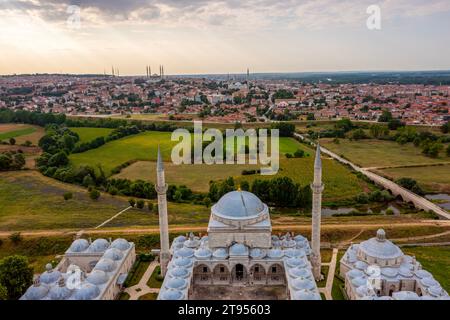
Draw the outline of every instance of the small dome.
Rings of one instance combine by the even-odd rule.
[[[307,264],[305,260],[301,258],[293,257],[295,258],[289,258],[286,260],[286,264],[290,267],[305,267]]]
[[[432,274],[429,272],[425,270],[421,269],[422,270],[418,270],[414,272],[416,276],[420,278],[421,279],[425,278],[432,277]]]
[[[107,258],[116,261],[121,260],[123,257],[123,253],[118,249],[115,248],[111,248],[106,250],[103,256],[103,258]]]
[[[162,300],[181,300],[184,298],[184,294],[182,291],[176,290],[165,290],[160,296],[159,298]]]
[[[100,285],[105,283],[108,281],[108,277],[105,271],[99,269],[95,269],[87,276],[86,280],[90,283],[96,285]]]
[[[314,292],[305,290],[302,290],[295,292],[294,295],[293,294],[294,300],[321,300],[321,299],[320,295]]]
[[[297,243],[295,240],[287,239],[282,241],[282,246],[286,248],[291,248],[296,247]]]
[[[363,270],[361,271],[365,271],[368,265],[368,264],[362,261],[357,261],[354,265],[356,269]]]
[[[245,191],[233,191],[224,195],[212,208],[212,212],[217,215],[224,218],[233,219],[247,219],[255,217],[259,215],[264,212],[267,207],[257,196],[252,193]]]
[[[179,236],[174,239],[174,242],[179,243],[184,243],[182,242],[186,241],[186,237],[182,235]]]
[[[271,238],[272,241],[278,241],[279,239],[280,238],[276,235],[272,235]]]
[[[396,268],[392,268],[386,267],[381,269],[381,274],[387,277],[393,278],[397,276],[398,272],[398,269]]]
[[[266,250],[258,248],[254,248],[250,250],[250,257],[254,259],[263,259],[267,254]]]
[[[199,247],[200,243],[200,241],[199,240],[195,238],[193,238],[186,240],[184,243],[184,247],[189,248],[195,248]]]
[[[305,257],[305,253],[304,250],[299,249],[295,249],[292,248],[284,250],[284,255],[287,257]]]
[[[88,249],[89,252],[100,252],[107,251],[105,250],[109,247],[109,243],[107,240],[103,239],[99,238],[101,239],[97,239],[93,242],[91,244]]]
[[[346,256],[346,260],[350,263],[355,263],[357,260],[356,254],[354,252],[350,251],[349,251]]]
[[[359,286],[356,288],[356,292],[359,297],[374,296],[374,292],[370,289],[367,286],[365,282],[363,285]]]
[[[432,286],[428,288],[428,291],[432,296],[437,297],[438,297],[445,294],[444,290],[442,288],[439,284]]]
[[[293,238],[296,242],[300,242],[303,243],[307,241],[307,240],[304,236],[300,235],[298,235]]]
[[[228,253],[226,248],[217,248],[213,253],[213,257],[217,259],[224,259],[228,258]]]
[[[361,250],[365,254],[370,257],[381,259],[395,259],[403,256],[403,254],[399,247],[395,245],[390,241],[386,240],[384,230],[381,229],[377,231],[377,236],[361,243],[359,246],[358,250]]]
[[[352,279],[364,276],[364,274],[361,270],[355,269],[353,269],[349,271],[348,270],[347,274],[350,279]]]
[[[399,269],[399,274],[404,277],[409,278],[413,277],[414,274],[413,273],[409,268],[401,267]]]
[[[184,247],[180,249],[175,251],[174,254],[175,257],[190,258],[194,256],[194,250],[189,248]]]
[[[408,291],[400,291],[392,293],[392,297],[396,300],[418,300],[420,299],[418,295],[414,292]]]
[[[414,265],[410,263],[402,263],[400,266],[400,268],[411,270],[414,270]]]
[[[203,236],[200,241],[203,243],[207,242],[209,239],[209,237],[207,236]]]
[[[51,269],[45,272],[40,275],[40,280],[42,283],[49,284],[56,282],[61,276],[61,274],[60,272],[56,270]]]
[[[174,267],[176,268],[171,268],[169,271],[169,275],[173,277],[174,278],[186,278],[188,277],[190,273],[187,269],[179,267]]]
[[[308,269],[295,267],[296,268],[291,268],[289,271],[289,275],[294,278],[300,278],[298,277],[305,278],[309,278],[311,277],[311,273]]]
[[[116,267],[116,263],[112,260],[107,258],[103,258],[95,265],[94,269],[97,270],[101,270],[105,272],[109,272],[113,271]]]
[[[412,264],[414,260],[410,255],[404,255],[402,259],[403,264],[404,263],[408,263]]]
[[[76,239],[71,245],[69,249],[72,252],[82,252],[89,248],[89,242],[85,239]]]
[[[118,238],[112,242],[111,247],[114,248],[118,249],[122,251],[128,250],[129,249],[131,245],[130,244],[127,240],[120,238]]]
[[[427,287],[440,286],[440,285],[436,280],[431,277],[426,277],[420,280],[420,281],[423,285]]]
[[[210,249],[202,247],[201,247],[195,251],[195,257],[199,260],[204,260],[209,259],[212,255],[212,253]]]
[[[298,278],[291,281],[291,283],[292,287],[297,290],[312,290],[316,287],[315,283],[311,280],[306,278]]]
[[[81,285],[81,288],[77,289],[74,295],[74,299],[79,300],[92,300],[99,296],[100,292],[99,288],[95,285],[90,283],[85,283]]]
[[[181,278],[170,278],[166,281],[165,282],[165,286],[167,289],[171,289],[182,290],[186,288],[188,284],[186,280]]]
[[[178,250],[184,247],[184,243],[182,242],[173,242],[172,246],[172,250]]]
[[[27,300],[38,300],[42,299],[48,294],[49,290],[47,286],[46,285],[38,284],[37,285],[33,285],[27,289],[27,290],[24,295],[24,298]]]
[[[278,259],[283,257],[284,253],[281,249],[270,249],[267,254],[269,258],[274,259]]]
[[[273,240],[272,243],[272,247],[281,247],[282,245],[282,241],[280,240]]]
[[[230,256],[247,256],[249,255],[249,251],[247,246],[243,244],[239,243],[233,244],[230,248],[229,252]]]
[[[178,267],[183,267],[188,268],[186,267],[191,267],[193,263],[192,259],[186,258],[175,258],[173,261],[174,265]]]
[[[51,300],[64,300],[70,297],[72,293],[72,290],[68,289],[65,285],[63,285],[56,284],[51,287],[49,292],[49,296]]]
[[[351,281],[354,286],[357,287],[363,286],[367,285],[367,278],[364,276],[360,277],[355,278]]]

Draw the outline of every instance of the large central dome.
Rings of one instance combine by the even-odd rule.
[[[249,192],[245,191],[233,191],[224,195],[212,208],[212,212],[217,216],[229,219],[248,219],[253,218],[258,216],[266,211],[266,205],[255,195]]]

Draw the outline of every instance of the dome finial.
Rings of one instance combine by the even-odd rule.
[[[382,241],[381,242],[386,240],[386,238],[385,231],[382,229],[378,229],[377,232],[376,236],[378,241]]]
[[[53,270],[52,264],[51,263],[47,263],[45,267],[46,271],[48,272],[52,272]]]

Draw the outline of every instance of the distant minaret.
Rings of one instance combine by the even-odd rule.
[[[114,67],[112,65],[112,76],[114,77],[115,76],[114,71]]]
[[[167,200],[166,196],[167,186],[165,179],[164,168],[161,153],[158,145],[157,168],[157,182],[155,187],[158,197],[159,224],[160,228],[160,253],[161,275],[165,276],[167,270],[167,266],[170,259],[169,244],[168,220],[167,207]]]
[[[316,151],[314,167],[314,180],[311,186],[313,192],[312,207],[312,245],[311,261],[313,268],[313,274],[316,281],[320,281],[322,277],[321,274],[321,266],[320,243],[320,238],[321,230],[320,232],[321,222],[321,209],[322,193],[324,189],[324,186],[322,182],[322,165],[321,158],[320,145],[318,141]]]
[[[249,68],[247,68],[247,81],[249,81]]]

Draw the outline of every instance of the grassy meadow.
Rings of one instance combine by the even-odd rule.
[[[267,179],[275,177],[258,175],[244,176],[240,175],[243,169],[260,169],[261,165],[251,165],[247,164],[241,165],[181,165],[177,166],[171,163],[170,158],[172,148],[177,142],[170,141],[171,133],[167,132],[146,132],[110,142],[99,148],[76,154],[70,156],[71,163],[75,166],[88,165],[95,167],[100,164],[105,171],[109,175],[112,169],[119,165],[131,160],[138,161],[124,169],[114,177],[125,178],[132,180],[141,179],[155,182],[156,176],[155,172],[158,143],[160,145],[166,168],[167,181],[172,184],[185,185],[197,192],[206,192],[209,188],[209,181],[222,179],[231,176],[239,181],[244,180],[251,181],[257,178]],[[294,139],[282,137],[279,145],[280,159],[280,169],[277,175],[290,177],[295,181],[305,185],[309,184],[313,177],[314,150]],[[361,192],[369,190],[367,184],[350,172],[347,168],[328,158],[323,158],[324,168],[324,182],[326,186],[324,196],[324,201],[336,201],[352,197]],[[289,153],[293,154],[297,149],[303,149],[307,155],[303,158],[286,158],[284,154]]]
[[[113,131],[113,129],[107,128],[95,128],[75,127],[70,127],[69,129],[74,132],[78,134],[80,138],[80,143],[89,142],[93,140],[98,137],[102,137],[100,136],[106,137],[109,133]]]
[[[356,141],[351,141],[347,139],[339,139],[340,143],[337,144],[332,141],[334,139],[321,139],[321,144],[338,155],[342,155],[359,166],[364,167],[381,167],[435,164],[445,162],[450,162],[450,157],[445,156],[443,151],[438,158],[431,158],[426,156],[421,153],[421,149],[416,147],[411,143],[401,145],[396,142],[390,141],[374,140],[368,139]]]
[[[23,143],[28,140],[28,141],[32,142],[33,145],[37,145],[39,140],[45,133],[44,128],[38,126],[22,124],[0,124],[0,141],[7,141],[11,138],[14,138],[16,140],[16,144],[19,145]]]
[[[408,177],[413,179],[417,181],[421,187],[425,192],[434,193],[450,193],[450,164],[445,165],[425,166],[412,167],[394,168],[390,168],[379,170],[377,172],[394,180],[400,178],[404,177]]]

